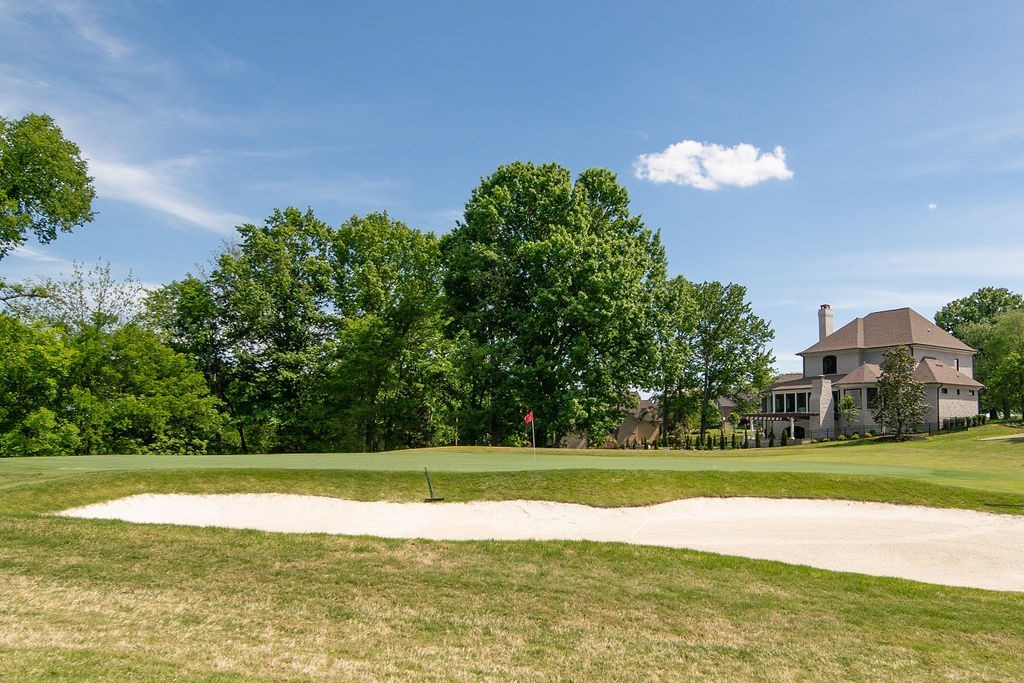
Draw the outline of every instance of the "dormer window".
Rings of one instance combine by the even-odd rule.
[[[827,355],[822,360],[822,374],[826,375],[833,374],[837,374],[837,358],[833,355]]]

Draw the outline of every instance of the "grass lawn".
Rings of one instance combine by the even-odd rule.
[[[753,495],[863,499],[1024,513],[1024,442],[977,440],[1010,430],[993,426],[906,444],[846,444],[679,457],[678,452],[551,452],[510,449],[445,449],[382,454],[191,457],[92,457],[0,460],[0,676],[5,680],[307,680],[311,679],[522,680],[940,680],[1001,681],[1024,679],[1024,594],[943,587],[680,550],[578,542],[426,542],[143,525],[50,517],[47,512],[142,492],[292,492],[372,500],[420,500],[427,494],[422,468],[429,466],[436,490],[449,500],[542,499],[605,505],[639,505],[695,495]]]

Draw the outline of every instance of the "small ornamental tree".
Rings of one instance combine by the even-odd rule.
[[[851,396],[847,395],[841,399],[838,410],[843,423],[844,429],[856,425],[859,419],[860,415],[855,399]]]
[[[904,440],[913,426],[921,422],[928,411],[928,407],[923,398],[923,385],[913,379],[915,361],[906,346],[897,346],[885,351],[878,384],[878,396],[872,411],[875,422],[888,428],[892,437],[897,441]]]

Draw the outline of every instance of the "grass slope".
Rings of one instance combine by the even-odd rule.
[[[259,456],[243,459],[176,458],[183,468],[155,458],[134,467],[90,458],[0,462],[0,676],[5,680],[381,680],[689,680],[1018,680],[1024,677],[1024,595],[942,587],[686,551],[594,543],[426,542],[143,525],[50,517],[58,509],[144,492],[291,492],[371,500],[417,500],[427,495],[420,462],[430,459],[435,488],[449,500],[548,499],[603,505],[638,505],[697,495],[755,495],[876,500],[1021,513],[1024,451],[1014,442],[978,442],[975,430],[922,443],[775,450],[765,455],[627,458],[589,453],[557,455],[580,466],[526,468],[533,453],[443,451],[362,456],[377,466],[359,469],[345,456]],[[465,463],[478,458],[484,471],[444,470],[443,462]],[[512,472],[491,471],[495,460],[517,459]],[[643,467],[589,467],[621,459]],[[398,460],[405,471],[387,471]],[[846,473],[854,465],[870,471]]]

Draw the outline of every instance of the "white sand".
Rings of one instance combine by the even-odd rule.
[[[414,504],[359,502],[322,497],[273,494],[206,495],[156,495],[146,494],[65,511],[65,516],[301,533],[321,533],[443,540],[594,540],[684,548],[881,576],[891,576],[938,584],[1024,592],[1024,517],[922,507],[841,501],[783,500],[747,498],[695,498],[646,507],[603,509],[571,504],[528,501]]]

